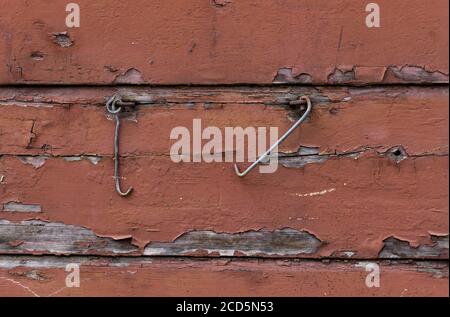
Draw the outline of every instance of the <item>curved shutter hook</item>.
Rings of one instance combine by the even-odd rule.
[[[120,166],[119,151],[119,143],[120,121],[120,114],[122,107],[115,105],[121,100],[116,96],[118,95],[114,95],[107,101],[106,105],[107,111],[115,117],[115,122],[114,147],[114,171],[115,187],[118,194],[123,197],[128,196],[132,192],[133,188],[131,187],[125,192],[121,191],[120,180],[120,174],[119,170]]]
[[[303,96],[299,99],[306,101],[307,105],[307,109],[297,122],[276,142],[262,155],[252,164],[243,172],[240,172],[239,168],[236,163],[234,166],[235,172],[240,178],[245,176],[260,163],[277,147],[304,121],[309,115],[312,109],[311,99],[307,96]]]

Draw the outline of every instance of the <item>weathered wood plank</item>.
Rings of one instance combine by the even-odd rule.
[[[229,1],[223,5],[216,5],[216,1],[200,0],[177,0],[158,2],[135,0],[132,6],[120,1],[90,0],[78,0],[81,10],[81,27],[68,29],[65,24],[66,18],[65,4],[55,4],[47,1],[1,0],[2,14],[0,18],[0,84],[136,84],[149,83],[153,84],[296,83],[345,84],[410,82],[419,83],[448,82],[448,0],[404,0],[400,1],[378,0],[381,11],[381,28],[366,27],[366,1],[345,0]]]
[[[131,239],[121,239],[121,241],[116,241],[110,238],[103,238],[95,235],[91,230],[78,226],[67,225],[59,223],[52,223],[40,221],[24,221],[15,223],[5,220],[0,220],[0,253],[5,254],[9,253],[18,254],[22,253],[29,254],[63,254],[68,255],[72,254],[111,255],[125,255],[136,254],[138,249],[131,244]]]
[[[167,256],[180,255],[207,255],[230,256],[276,256],[280,257],[308,255],[316,253],[323,243],[313,235],[305,231],[302,231],[286,228],[271,232],[266,230],[254,231],[250,231],[232,234],[226,233],[218,233],[211,231],[193,231],[182,235],[172,242],[152,242],[144,248],[144,255],[163,255]]]
[[[97,236],[90,230],[80,226],[66,225],[62,223],[53,223],[35,220],[31,221],[12,222],[5,220],[0,220],[0,254],[33,254],[80,255],[84,254],[97,255],[154,255],[175,256],[188,255],[253,256],[257,255],[282,257],[316,253],[322,243],[313,235],[305,231],[299,231],[287,228],[278,230],[272,232],[265,230],[233,234],[221,234],[205,231],[197,231],[189,232],[172,243],[150,243],[143,252],[139,252],[137,247],[132,245],[131,237],[118,237],[114,240],[110,238]]]
[[[174,241],[178,236],[194,231],[213,231],[211,238],[204,243],[194,239],[186,240],[201,253],[217,254],[216,250],[226,250],[225,254],[253,253],[259,250],[256,244],[254,250],[238,243],[235,249],[230,241],[237,241],[240,232],[264,229],[271,231],[284,228],[308,232],[322,243],[315,253],[297,252],[304,256],[347,256],[359,258],[377,258],[388,237],[395,237],[410,244],[412,248],[422,245],[433,247],[433,236],[448,236],[448,156],[411,157],[398,161],[388,153],[383,155],[369,151],[350,156],[330,156],[323,162],[297,166],[291,162],[288,168],[281,166],[274,174],[260,174],[256,172],[243,179],[236,176],[230,163],[201,164],[197,163],[174,163],[166,156],[130,157],[121,161],[125,185],[134,184],[135,190],[130,198],[124,199],[116,194],[113,183],[113,160],[107,157],[95,163],[83,159],[49,158],[38,168],[16,157],[6,155],[0,158],[0,175],[4,176],[0,189],[0,204],[13,203],[40,205],[41,213],[31,213],[0,211],[1,218],[16,221],[26,220],[30,217],[88,228],[98,235],[111,238],[133,237],[135,244],[143,248],[148,242],[161,243],[167,249],[164,254],[190,254],[189,246],[179,252],[178,247],[186,236]],[[441,249],[430,257],[446,258],[446,251]],[[290,252],[281,252],[286,255],[296,253],[295,243]],[[236,234],[220,240],[222,233]],[[150,243],[148,254],[155,254]],[[412,253],[411,257],[423,257]]]
[[[151,102],[147,105],[141,105],[124,120],[122,133],[121,152],[125,156],[153,154],[168,155],[175,140],[170,140],[171,131],[176,127],[187,127],[193,139],[193,119],[201,119],[202,129],[213,125],[223,131],[227,127],[278,127],[280,135],[291,126],[294,119],[298,114],[293,107],[286,106],[287,101],[292,100],[303,94],[311,96],[314,106],[311,117],[281,145],[280,151],[296,152],[303,146],[317,148],[318,153],[345,153],[371,148],[383,151],[395,146],[402,146],[409,155],[448,154],[448,88],[378,88],[374,89],[320,88],[295,89],[289,88],[275,89],[238,87],[226,89],[220,88],[164,89],[125,89],[118,91],[126,98]],[[112,142],[114,124],[107,116],[103,105],[107,97],[114,93],[113,89],[90,89],[82,88],[44,89],[0,89],[0,154],[39,155],[59,155],[70,156],[84,154],[112,155]]]
[[[49,257],[22,257],[0,256],[0,296],[174,296],[448,296],[448,263],[417,262],[409,263],[371,262],[334,262],[324,263],[316,261],[227,260],[198,261],[191,259],[178,260],[174,259],[134,258],[113,259],[109,258]],[[68,274],[65,270],[67,264],[80,264],[80,288],[68,288],[65,282]],[[365,282],[370,271],[366,272],[366,266],[379,264],[380,276],[380,287],[367,287]]]

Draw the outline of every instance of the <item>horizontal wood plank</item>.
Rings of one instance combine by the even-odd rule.
[[[0,18],[0,84],[181,84],[290,83],[311,84],[430,83],[448,82],[448,0],[404,0],[398,1],[378,0],[381,12],[381,28],[368,28],[366,23],[368,1],[350,0],[227,1],[222,4],[207,0],[177,0],[153,2],[136,0],[132,6],[122,1],[80,0],[81,24],[79,28],[68,28],[65,23],[66,19],[65,3],[56,4],[48,1],[1,0],[2,14]]]
[[[214,255],[251,255],[255,253],[286,255],[378,258],[388,240],[389,246],[384,254],[388,257],[413,258],[447,258],[448,252],[448,156],[409,157],[398,162],[388,154],[382,155],[370,151],[351,156],[328,157],[324,162],[299,165],[290,161],[287,168],[281,165],[274,174],[260,174],[256,172],[241,180],[236,176],[231,163],[173,163],[168,156],[130,157],[122,160],[123,185],[133,185],[136,189],[126,200],[115,193],[113,181],[113,162],[110,157],[94,162],[86,159],[48,158],[43,161],[24,161],[23,157],[7,156],[0,157],[1,203],[10,207],[0,212],[1,218],[14,222],[26,220],[30,218],[86,227],[99,236],[117,239],[132,238],[134,244],[146,249],[147,254],[187,254],[199,252]],[[286,250],[272,252],[273,245],[259,246],[255,244],[253,249],[239,241],[246,240],[236,233],[266,229],[268,241],[274,238],[272,230],[289,228],[297,232],[294,240],[284,239]],[[14,234],[14,238],[3,237],[4,244],[8,244],[8,252],[14,252],[14,241],[27,240]],[[11,203],[35,206],[32,213],[21,207],[17,212],[10,209]],[[430,246],[434,251],[413,252],[418,245]],[[301,242],[310,235],[314,237],[310,242]],[[447,244],[436,238],[447,236]],[[389,238],[400,240],[396,245]],[[86,247],[86,253],[96,252]],[[19,244],[16,252],[23,253]],[[40,212],[34,212],[38,205]],[[405,246],[410,252],[405,253]]]
[[[37,258],[23,257],[10,257],[0,256],[0,296],[190,296],[406,296],[448,296],[448,263],[417,262],[413,263],[363,262],[337,262],[323,263],[316,261],[294,261],[248,260],[220,260],[198,261],[190,259],[177,260],[173,259],[95,259],[71,257],[40,257],[38,262]],[[78,264],[80,269],[80,287],[68,288],[65,283],[68,273],[64,270],[68,264]],[[371,267],[379,264],[380,278],[380,287],[367,287],[365,282],[370,271],[366,271],[367,266]]]
[[[312,97],[313,109],[310,118],[281,145],[280,150],[286,152],[297,152],[302,146],[316,149],[318,153],[325,154],[354,152],[365,149],[375,149],[382,152],[399,145],[410,155],[437,154],[448,154],[449,103],[448,98],[448,88],[421,88],[417,87],[364,89],[330,88],[255,88],[237,87],[232,88],[154,89],[122,89],[117,92],[125,98],[148,103],[137,107],[124,118],[121,135],[121,154],[125,156],[154,154],[168,155],[175,140],[170,139],[171,131],[177,127],[187,127],[193,139],[193,119],[200,119],[202,127],[216,126],[224,133],[225,127],[277,127],[280,135],[289,128],[299,115],[299,107],[286,106],[288,102],[303,94]],[[106,115],[104,104],[107,97],[112,96],[116,90],[95,88],[59,89],[16,89],[6,88],[0,90],[0,153],[20,155],[50,155],[67,156],[84,154],[107,156],[113,153],[112,140],[114,129],[112,118]],[[224,148],[230,152],[234,148]]]

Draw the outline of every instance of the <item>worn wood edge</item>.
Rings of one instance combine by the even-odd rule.
[[[448,100],[448,89],[412,88],[404,89],[354,89],[340,88],[323,90],[311,89],[302,92],[291,89],[268,89],[264,92],[256,88],[245,87],[233,89],[219,89],[213,92],[206,89],[199,89],[194,91],[179,89],[159,90],[153,93],[145,89],[140,91],[122,90],[124,100],[140,103],[128,109],[122,116],[126,123],[127,134],[132,134],[132,141],[143,142],[139,127],[146,122],[153,125],[152,113],[161,116],[169,115],[174,116],[177,110],[188,111],[187,117],[212,118],[219,124],[224,124],[224,120],[237,120],[231,113],[235,110],[246,111],[245,118],[238,124],[250,126],[257,120],[263,126],[273,124],[284,126],[297,119],[299,115],[298,108],[288,105],[304,93],[312,97],[315,110],[303,129],[307,133],[300,142],[318,148],[321,153],[342,153],[360,150],[365,147],[375,147],[383,151],[397,145],[402,147],[412,155],[448,153],[448,141],[444,142],[446,136],[438,132],[442,128],[448,127],[448,121],[443,119],[448,114],[444,99]],[[69,89],[64,91],[40,89],[26,89],[21,92],[7,89],[0,91],[0,110],[9,111],[18,115],[30,109],[30,115],[25,119],[21,120],[11,115],[13,124],[17,124],[25,135],[21,138],[11,132],[7,123],[3,119],[4,139],[3,154],[32,155],[46,155],[51,154],[71,156],[84,155],[111,155],[110,147],[103,145],[98,148],[95,135],[90,137],[96,147],[81,148],[77,139],[78,131],[68,130],[69,135],[75,138],[75,144],[66,141],[67,149],[59,143],[59,131],[64,131],[64,127],[49,123],[41,118],[47,110],[51,120],[74,119],[70,117],[71,109],[80,115],[88,115],[89,111],[95,112],[93,123],[102,127],[94,131],[109,139],[112,118],[101,110],[108,95],[103,89],[85,89],[77,96],[73,96],[74,90]],[[368,110],[380,115],[388,116],[391,110],[389,103],[399,104],[389,121],[388,134],[394,136],[394,141],[390,142],[386,139],[379,140],[375,137],[367,139],[362,138],[353,141],[350,137],[345,137],[341,146],[338,142],[336,146],[324,140],[318,128],[319,123],[335,127],[337,120],[349,120],[353,124],[359,124],[352,116],[353,108],[360,118],[364,106],[373,106]],[[420,127],[421,133],[431,132],[430,143],[423,141],[419,142],[417,136],[410,140],[404,131],[395,139],[395,121],[402,120],[400,109],[405,109],[408,118]],[[154,146],[140,151],[133,143],[129,146],[127,141],[124,155],[133,154],[145,155],[147,151],[163,155],[171,143],[167,134],[167,141],[156,142]],[[428,105],[424,110],[424,116],[431,116],[430,120],[439,120],[437,124],[439,128],[434,130],[419,114],[415,117],[414,110],[419,110],[422,105]],[[295,148],[291,138],[283,147],[291,152],[299,150],[300,144]],[[50,124],[49,134],[42,133],[42,142],[36,141],[44,127]],[[376,121],[369,119],[369,127],[376,127]],[[360,128],[362,133],[371,135],[371,130]],[[254,113],[254,120],[249,109],[258,109],[262,111]],[[177,125],[175,120],[168,118],[172,125]],[[437,105],[426,104],[436,99]],[[265,119],[264,110],[268,114],[271,119]],[[193,122],[184,122],[183,125],[191,126]],[[379,108],[375,106],[378,100],[382,103]],[[55,149],[52,149],[52,141],[56,142]],[[383,135],[382,130],[376,133]],[[170,130],[170,125],[164,128]]]
[[[14,42],[5,37],[5,49],[2,56],[8,63],[1,73],[0,80],[4,82],[46,82],[111,83],[188,82],[298,82],[302,83],[321,82],[338,83],[369,82],[393,82],[402,81],[419,82],[448,81],[448,53],[444,49],[446,42],[445,32],[440,32],[446,25],[445,21],[448,4],[436,0],[430,8],[415,0],[408,8],[383,0],[381,6],[387,8],[383,14],[389,26],[371,30],[364,25],[364,4],[359,1],[340,1],[331,5],[325,2],[319,6],[308,7],[307,1],[302,6],[289,2],[283,6],[274,0],[263,3],[229,3],[218,6],[214,0],[178,5],[146,6],[134,12],[124,8],[113,20],[107,17],[123,7],[118,3],[112,7],[102,2],[96,4],[103,10],[90,9],[88,29],[62,29],[65,12],[46,5],[35,6],[32,14],[25,14],[20,21],[10,20],[8,15],[1,21],[12,28],[5,27],[5,33],[14,35]],[[119,39],[113,34],[123,23],[128,22],[131,13],[134,22],[146,25],[149,16],[153,16],[154,28],[144,33],[140,30],[131,34],[138,39],[149,35],[161,45],[154,47],[146,41],[128,41],[127,37]],[[88,45],[97,36],[89,31],[89,26],[103,31],[109,50],[104,50],[104,45]],[[136,49],[136,45],[153,56],[131,54],[125,59],[118,59],[129,49]],[[173,17],[175,22],[168,26],[160,21],[160,10]],[[60,18],[53,21],[37,20],[35,16],[50,14]],[[13,29],[23,27],[33,36],[29,38]],[[230,26],[230,21],[234,21],[242,32],[241,36],[236,36],[236,30]],[[87,53],[99,52],[96,63],[91,62]],[[312,40],[315,29],[323,28],[324,33]],[[73,55],[81,56],[70,65],[66,61]],[[376,31],[378,41],[371,41],[372,31]],[[321,23],[328,15],[333,17],[329,23]],[[92,3],[81,1],[84,8],[90,8]],[[314,58],[318,51],[323,56],[319,61]],[[341,12],[335,11],[338,6],[346,9]],[[11,7],[18,8],[24,7],[19,3]],[[278,23],[284,18],[291,23]],[[305,48],[303,43],[315,42]],[[167,58],[167,50],[171,50],[171,57]],[[231,49],[240,54],[229,54]],[[417,23],[408,23],[412,18]],[[304,6],[309,8],[305,13]]]
[[[176,295],[203,296],[300,296],[335,296],[349,295],[356,296],[448,296],[448,262],[438,261],[340,261],[253,259],[235,258],[231,259],[161,258],[142,257],[138,258],[85,257],[25,256],[0,256],[0,286],[0,296],[63,296],[131,295],[172,296]],[[67,280],[76,268],[79,272],[80,284],[75,288],[68,287]],[[379,272],[380,282],[379,287],[369,287],[368,280],[375,271]]]
[[[16,222],[5,220],[0,220],[0,254],[69,255],[84,255],[126,256],[135,255],[173,257],[236,257],[297,258],[313,258],[325,243],[307,231],[288,228],[279,229],[272,231],[266,230],[250,231],[234,233],[225,233],[203,230],[194,230],[181,235],[171,242],[150,242],[143,250],[134,245],[129,237],[108,237],[96,235],[93,231],[85,227],[45,221],[31,220]],[[433,244],[416,246],[393,236],[384,240],[378,259],[448,259],[448,235],[429,235]],[[359,257],[343,252],[335,252],[329,257],[318,257],[334,259],[347,258],[357,259]]]
[[[43,85],[35,86],[0,86],[0,102],[4,104],[13,102],[38,106],[83,104],[95,106],[105,106],[106,100],[115,93],[122,97],[125,102],[136,102],[144,105],[188,105],[193,102],[220,103],[260,103],[270,105],[286,105],[287,102],[298,99],[300,95],[309,95],[313,104],[327,104],[347,101],[353,98],[371,97],[376,98],[395,98],[407,95],[413,96],[419,92],[424,93],[441,93],[449,95],[449,84],[443,84],[428,86],[424,86],[407,84],[398,86],[390,85],[359,86],[355,87],[345,85],[341,86],[327,86],[265,85],[218,85],[210,86],[206,85],[170,86],[132,86],[128,85],[116,86],[47,86]]]

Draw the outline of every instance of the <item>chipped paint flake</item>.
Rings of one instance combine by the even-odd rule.
[[[145,83],[145,82],[140,71],[135,68],[131,68],[126,71],[126,72],[119,75],[115,77],[114,83],[121,84],[141,84]]]
[[[297,83],[306,84],[310,84],[314,81],[311,75],[307,73],[299,73],[298,75],[294,75],[293,73],[293,69],[292,68],[288,68],[284,67],[286,68],[280,68],[274,78],[273,81],[274,84]]]
[[[18,158],[22,163],[31,165],[36,169],[38,169],[43,166],[48,158],[48,156],[19,156]]]
[[[379,258],[397,259],[400,258],[437,258],[446,255],[448,258],[449,240],[449,235],[441,236],[431,235],[431,240],[434,242],[430,245],[420,245],[416,247],[412,246],[410,242],[402,240],[392,236],[388,238],[383,241],[384,245],[380,253],[379,254]]]
[[[70,162],[78,162],[83,160],[84,159],[88,160],[88,161],[94,165],[97,165],[102,159],[101,157],[95,156],[65,156],[64,159],[65,161]]]

